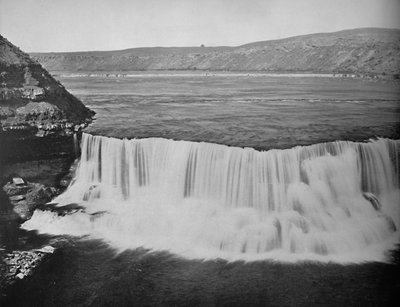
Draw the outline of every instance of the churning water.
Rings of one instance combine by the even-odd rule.
[[[283,150],[258,151],[222,145],[152,138],[137,140],[120,139],[84,134],[82,141],[82,156],[74,181],[65,193],[55,200],[60,206],[78,202],[86,209],[62,217],[51,211],[37,211],[23,227],[53,234],[88,235],[106,240],[119,250],[142,247],[160,250],[168,250],[183,256],[192,258],[259,259],[273,259],[282,260],[311,259],[341,261],[384,260],[384,252],[397,242],[400,223],[399,162],[400,142],[382,138],[367,143],[343,142],[325,143]]]

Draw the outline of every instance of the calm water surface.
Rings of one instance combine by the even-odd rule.
[[[158,137],[182,140],[201,141],[261,149],[282,148],[338,140],[363,140],[378,136],[398,138],[400,118],[400,83],[379,81],[318,77],[302,77],[226,74],[207,76],[203,73],[195,74],[161,74],[136,74],[129,77],[86,77],[56,76],[60,81],[74,94],[97,113],[96,120],[88,129],[88,133],[119,137],[135,138]]]

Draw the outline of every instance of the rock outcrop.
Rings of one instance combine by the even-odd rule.
[[[365,28],[337,32],[306,35],[277,40],[257,42],[236,47],[170,47],[138,48],[115,51],[59,53],[35,53],[31,55],[50,71],[86,72],[97,71],[129,71],[152,70],[211,70],[244,71],[289,72],[338,73],[350,73],[371,76],[381,75],[391,78],[399,78],[400,68],[400,29],[390,29]]]
[[[40,249],[22,250],[14,250],[25,240],[18,234],[19,223],[30,218],[33,212],[38,206],[42,206],[65,189],[69,179],[68,172],[75,158],[79,155],[78,146],[80,132],[91,120],[94,113],[84,106],[84,104],[71,94],[39,64],[0,35],[0,294],[0,302],[7,287],[12,287],[18,280],[27,278],[34,273],[49,255],[55,251],[51,245]]]
[[[35,134],[42,136],[55,132],[59,135],[61,131],[65,134],[70,134],[77,130],[80,125],[86,125],[94,113],[87,108],[75,97],[71,94],[57,81],[37,62],[31,59],[29,55],[23,52],[0,35],[0,139],[11,134],[13,138],[16,134],[20,136],[22,131],[29,135]]]
[[[25,220],[29,218],[36,207],[49,201],[65,187],[60,184],[60,179],[67,174],[72,163],[79,154],[78,147],[80,131],[92,120],[93,112],[87,108],[84,104],[71,94],[37,62],[6,39],[0,35],[0,185],[0,211],[2,220],[18,219]],[[0,233],[0,247],[2,242]]]
[[[10,202],[13,207],[13,211],[18,215],[21,220],[25,220],[31,217],[32,213],[38,206],[46,203],[50,201],[52,197],[58,194],[58,190],[53,187],[47,187],[40,183],[25,182],[21,184],[16,184],[14,179],[21,177],[14,177],[12,181],[8,182],[4,185],[3,190],[9,198]]]
[[[17,162],[68,156],[74,153],[73,134],[85,127],[91,120],[94,113],[83,105],[84,104],[71,94],[37,62],[6,39],[0,35],[0,159],[0,172],[11,162]]]

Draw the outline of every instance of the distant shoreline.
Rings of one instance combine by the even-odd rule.
[[[148,72],[153,71],[173,71],[177,73],[182,71],[201,72],[217,72],[233,74],[236,72],[248,74],[316,74],[320,76],[329,76],[350,77],[366,79],[400,79],[400,59],[398,51],[400,47],[400,30],[363,28],[330,33],[318,33],[277,40],[261,41],[234,47],[152,47],[134,48],[122,50],[75,52],[37,53],[31,53],[32,57],[49,71],[82,73],[113,72],[117,74],[128,74],[132,71]]]
[[[52,75],[56,77],[70,78],[83,77],[121,78],[166,77],[303,77],[326,78],[341,78],[364,79],[397,80],[393,76],[381,75],[376,74],[348,73],[323,73],[301,72],[263,72],[253,71],[249,72],[243,71],[211,71],[189,70],[150,70],[148,71],[126,71],[122,72],[112,71],[87,71],[79,72],[73,71],[69,72],[61,71],[51,71]]]

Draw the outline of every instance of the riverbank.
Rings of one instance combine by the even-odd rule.
[[[399,80],[399,75],[376,74],[372,73],[355,73],[351,72],[347,73],[326,73],[304,72],[299,72],[283,71],[279,72],[257,71],[233,71],[201,70],[165,70],[143,71],[111,71],[104,72],[106,71],[51,71],[52,75],[57,78],[76,78],[80,77],[99,78],[148,78],[189,77],[241,77],[239,78],[248,77],[256,78],[259,77],[280,77],[303,78],[330,78],[353,79],[394,81]]]
[[[52,247],[45,242],[37,243],[36,236],[20,230],[20,224],[30,218],[33,212],[37,207],[46,203],[65,189],[70,180],[68,176],[72,163],[79,155],[79,138],[84,128],[93,120],[94,112],[89,109],[78,99],[70,93],[39,64],[5,38],[0,35],[0,197],[0,268],[1,272],[0,289],[2,293],[17,280],[30,276],[43,263]]]

